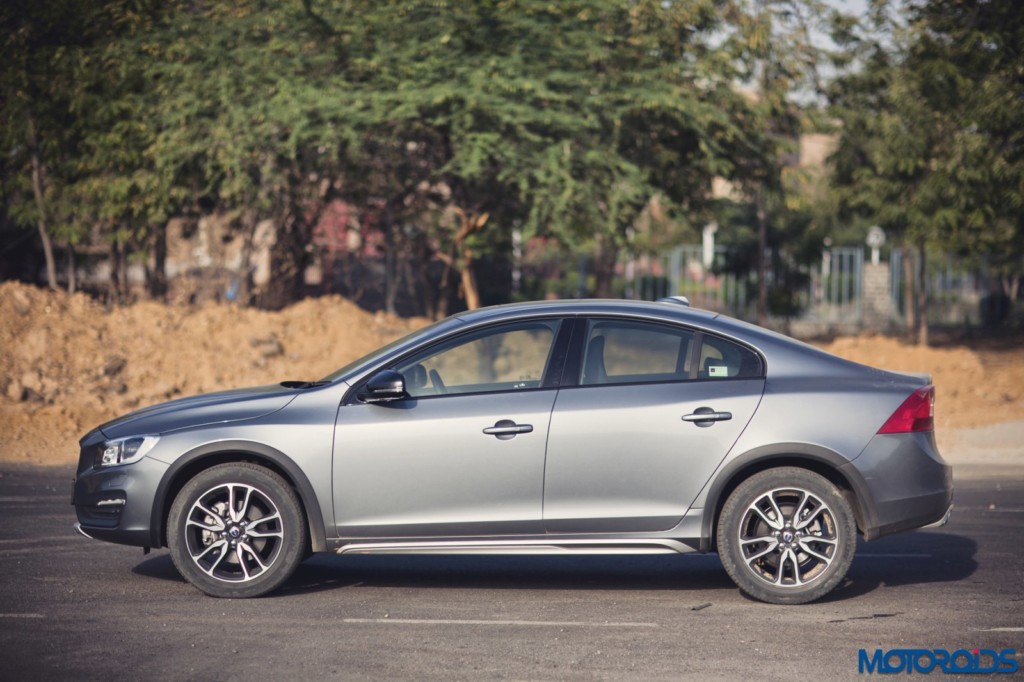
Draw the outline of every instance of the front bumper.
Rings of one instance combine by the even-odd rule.
[[[848,479],[862,482],[857,493],[862,502],[861,529],[866,540],[870,540],[897,532],[938,525],[947,521],[952,508],[953,494],[952,468],[943,460],[936,447],[933,432],[884,435],[876,435],[858,458],[842,467]]]
[[[131,464],[109,467],[99,467],[94,464],[95,439],[83,439],[77,475],[73,487],[72,503],[75,507],[79,532],[91,538],[122,544],[145,547],[154,546],[152,530],[153,504],[158,484],[169,465],[147,457]]]

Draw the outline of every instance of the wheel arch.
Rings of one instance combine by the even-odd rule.
[[[220,441],[200,446],[184,454],[171,465],[159,484],[153,502],[151,529],[151,539],[153,548],[167,546],[167,521],[171,506],[175,498],[188,481],[201,472],[216,465],[235,462],[247,462],[262,466],[282,477],[296,492],[300,499],[308,529],[311,547],[314,552],[326,550],[326,535],[324,523],[316,495],[308,479],[297,464],[286,455],[274,448],[251,441]]]
[[[754,449],[730,461],[716,476],[708,491],[704,505],[705,513],[702,519],[700,549],[705,552],[714,551],[717,527],[722,509],[731,493],[744,481],[761,471],[788,466],[800,468],[816,473],[837,486],[853,511],[858,530],[862,532],[877,526],[865,483],[855,468],[849,466],[850,460],[830,449],[810,444],[792,443]]]

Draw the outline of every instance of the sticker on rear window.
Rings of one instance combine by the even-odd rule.
[[[728,368],[725,366],[711,366],[708,368],[710,377],[728,377]]]

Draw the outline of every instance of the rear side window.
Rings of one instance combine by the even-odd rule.
[[[580,385],[595,385],[687,380],[690,375],[690,356],[694,335],[691,331],[652,323],[614,320],[589,320],[587,326]]]
[[[704,334],[700,352],[698,367],[698,378],[712,380],[726,378],[758,378],[763,376],[763,364],[760,357],[751,350],[729,341]]]

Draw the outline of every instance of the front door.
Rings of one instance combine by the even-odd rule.
[[[471,332],[436,344],[391,365],[404,376],[408,397],[391,403],[370,405],[354,401],[340,408],[337,419],[333,478],[336,522],[340,536],[404,537],[457,536],[543,532],[542,505],[546,437],[557,389],[545,384],[560,321],[505,324]]]

